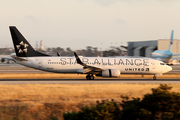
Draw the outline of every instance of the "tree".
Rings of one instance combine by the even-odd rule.
[[[72,51],[69,46],[68,48],[66,48],[67,53],[68,52],[72,52]]]
[[[166,84],[159,84],[161,85],[157,88],[152,88],[152,93],[150,94],[145,94],[143,98],[142,99],[138,98],[133,98],[131,99],[127,96],[121,96],[122,100],[120,103],[112,101],[104,101],[101,103],[97,102],[97,104],[94,108],[94,106],[87,107],[87,106],[82,108],[81,111],[72,113],[64,114],[64,119],[66,120],[70,120],[75,118],[78,120],[78,119],[85,120],[96,120],[94,119],[101,120],[179,120],[180,118],[180,93],[178,92],[171,92],[172,87]]]
[[[63,118],[64,116],[64,120],[118,120],[120,113],[119,105],[115,102],[113,101],[115,100],[110,101],[106,101],[104,99],[101,103],[98,101],[97,100],[97,105],[95,106],[89,106],[91,107],[86,106],[80,109],[82,110],[80,111],[76,113],[77,112],[68,113],[64,113]]]
[[[125,99],[122,96],[123,100],[121,105],[123,109],[122,112],[122,119],[141,120],[145,120],[143,119],[150,120],[169,120],[180,119],[180,93],[176,92],[171,92],[169,91],[173,88],[172,87],[167,85],[168,84],[159,84],[161,85],[157,88],[156,89],[152,88],[152,93],[150,94],[146,94],[142,100],[139,99],[141,98],[133,98],[133,100]]]

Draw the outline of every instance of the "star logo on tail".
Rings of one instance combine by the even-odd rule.
[[[16,45],[16,48],[19,50],[18,53],[23,53],[23,52],[27,53],[27,48],[29,45],[25,43],[24,44],[22,40],[19,44],[20,45]]]

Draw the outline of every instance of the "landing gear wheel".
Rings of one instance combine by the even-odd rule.
[[[87,75],[86,78],[88,80],[94,80],[94,76],[92,75]]]
[[[88,81],[90,79],[90,75],[87,75],[86,78]]]
[[[90,77],[90,80],[94,80],[94,76],[92,74]]]
[[[154,74],[153,79],[154,80],[156,80],[156,76]]]

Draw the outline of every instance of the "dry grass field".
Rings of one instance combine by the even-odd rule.
[[[157,88],[160,84],[14,84],[16,85],[10,84],[0,84],[0,120],[23,120],[28,118],[28,120],[50,120],[50,116],[56,116],[59,120],[63,119],[63,113],[69,111],[79,111],[81,107],[87,105],[96,104],[96,101],[107,100],[113,99],[116,101],[121,101],[120,95],[127,95],[131,97],[138,97],[142,98],[143,95],[151,92],[151,88]],[[38,74],[30,73],[25,73],[19,74],[13,73],[7,74],[9,73],[0,73],[0,79],[25,79],[23,78],[30,79],[57,79],[72,78],[76,78],[85,79],[86,75],[68,74],[44,73],[36,73]],[[180,75],[176,74],[165,74],[156,78],[180,78]],[[142,78],[142,75],[121,75],[120,78]],[[172,91],[180,92],[180,84],[171,84],[173,87]],[[144,75],[143,78],[152,78],[154,75]]]
[[[121,100],[120,95],[127,95],[131,97],[138,97],[142,98],[143,94],[151,93],[151,88],[157,88],[160,84],[23,84],[15,85],[11,84],[5,85],[7,84],[0,84],[0,120],[10,120],[9,116],[14,116],[12,115],[17,114],[22,117],[27,117],[31,120],[37,119],[36,120],[44,118],[44,119],[48,119],[48,116],[52,115],[56,116],[60,119],[62,119],[62,114],[67,111],[78,111],[81,107],[86,105],[95,104],[97,100],[114,99],[116,102]],[[180,84],[171,84],[173,87],[172,91],[180,92]],[[6,112],[2,112],[5,108]]]

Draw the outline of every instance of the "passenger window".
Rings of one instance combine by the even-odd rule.
[[[160,65],[166,65],[164,63],[160,63]]]

